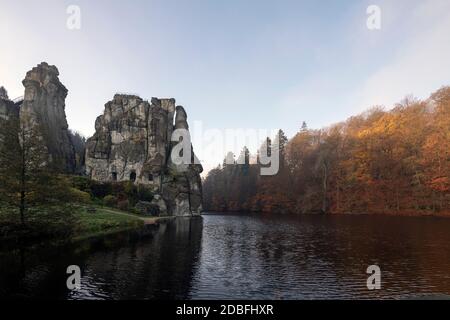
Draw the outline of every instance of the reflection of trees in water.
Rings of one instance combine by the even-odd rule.
[[[279,298],[356,298],[397,297],[412,293],[429,292],[450,294],[450,281],[447,274],[450,266],[450,232],[450,219],[427,218],[360,216],[205,216],[205,227],[202,218],[188,219],[181,218],[156,228],[151,239],[134,242],[115,236],[122,246],[105,246],[110,241],[104,241],[95,252],[80,247],[70,250],[49,250],[40,252],[18,251],[12,254],[0,255],[0,297],[14,297],[23,296],[57,298],[169,299],[178,298]],[[82,292],[68,293],[65,285],[67,277],[66,269],[69,264],[79,265],[83,271]],[[382,272],[382,291],[369,291],[365,287],[367,278],[366,269],[369,264],[379,264]]]
[[[166,224],[161,224],[160,228],[151,241],[140,242],[128,247],[124,247],[115,251],[95,254],[88,258],[86,262],[87,266],[85,276],[92,288],[91,293],[107,296],[114,299],[161,299],[186,298],[190,287],[192,269],[199,253],[202,229],[202,218],[179,218]]]
[[[332,217],[310,217],[301,222],[309,227],[309,234],[301,237],[303,249],[307,254],[302,265],[307,268],[314,264],[328,275],[326,281],[335,283],[335,294],[339,296],[347,295],[373,298],[387,296],[405,297],[419,293],[450,293],[450,280],[445,280],[450,264],[450,254],[447,249],[450,244],[450,237],[448,233],[449,221],[441,220],[442,224],[433,219],[408,217],[370,216],[336,216]],[[367,275],[366,268],[373,264],[380,265],[382,273],[382,291],[367,291],[366,286]]]
[[[450,293],[450,282],[447,275],[450,265],[450,235],[448,231],[450,220],[406,217],[360,216],[233,216],[209,216],[204,230],[203,241],[206,245],[202,249],[202,272],[194,289],[197,294],[194,298],[204,297],[207,292],[220,291],[238,298],[244,297],[284,299],[301,298],[356,298],[399,297],[419,293]],[[382,273],[382,291],[368,291],[366,285],[367,276],[366,269],[371,264],[380,265]],[[206,250],[215,253],[210,247],[221,254],[215,259],[203,259]],[[206,277],[213,284],[208,284],[203,281]],[[209,275],[214,272],[216,278]]]
[[[76,298],[153,299],[187,298],[193,268],[199,253],[202,231],[202,218],[179,218],[161,225],[152,238],[135,242],[114,249],[104,247],[105,243],[101,244],[99,250],[92,252],[77,248],[66,251],[52,250],[48,252],[18,252],[7,255],[8,259],[2,259],[0,263],[0,297]],[[80,265],[82,272],[82,290],[78,292],[69,292],[66,288],[66,267],[72,264]]]
[[[61,265],[62,261],[57,258],[61,257],[61,252],[55,250],[41,249],[38,251],[25,248],[21,248],[16,250],[3,252],[0,253],[0,298],[14,298],[23,299],[36,297],[37,298],[64,298],[66,289],[65,285],[66,281],[66,269],[68,265]],[[51,264],[49,261],[55,261]],[[64,284],[63,288],[60,284]]]

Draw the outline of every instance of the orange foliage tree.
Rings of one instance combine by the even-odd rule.
[[[206,210],[225,211],[250,211],[284,213],[288,212],[297,213],[423,213],[450,212],[450,87],[443,87],[426,100],[422,101],[408,97],[388,112],[377,106],[360,115],[350,118],[346,121],[321,130],[311,130],[304,124],[299,132],[288,141],[280,129],[280,170],[276,176],[259,176],[259,164],[229,165],[212,170],[204,181],[204,206]]]

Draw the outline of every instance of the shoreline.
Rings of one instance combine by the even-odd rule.
[[[110,216],[112,221],[119,216],[129,222],[122,226],[111,227],[107,225],[101,226],[99,230],[91,230],[86,227],[79,234],[75,234],[67,238],[59,238],[40,240],[35,241],[12,236],[1,239],[0,252],[5,252],[23,249],[32,250],[39,250],[40,248],[51,247],[55,248],[62,247],[82,245],[88,243],[97,244],[101,242],[115,242],[113,238],[119,238],[120,240],[133,239],[142,239],[151,236],[159,227],[161,223],[165,223],[177,218],[176,216],[158,217],[153,217],[141,216],[123,211],[113,208],[98,206],[94,206],[97,212],[88,214],[82,217],[83,222],[91,223],[94,219],[102,218],[109,222],[109,220],[105,219],[105,215]],[[87,210],[88,206],[77,206],[82,212]]]
[[[290,212],[282,213],[273,212],[255,211],[223,211],[212,210],[208,211],[205,211],[202,215],[205,213],[210,214],[260,214],[277,215],[284,216],[282,215],[313,216],[378,216],[401,217],[425,217],[446,218],[450,218],[450,212],[430,213],[405,212],[401,213],[325,213],[327,214],[319,213],[294,213]]]
[[[148,231],[154,229],[159,228],[160,224],[168,222],[177,218],[177,216],[157,217],[143,217],[135,216],[143,220],[145,220],[143,224],[137,227],[126,227],[121,229],[100,231],[95,233],[82,235],[73,238],[66,243],[71,245],[76,244],[80,242],[92,240],[99,240],[106,237],[113,236],[117,236],[121,234],[130,233],[135,233],[143,237],[148,236]],[[128,213],[124,213],[125,215]]]

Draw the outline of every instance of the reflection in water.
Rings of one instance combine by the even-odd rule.
[[[25,254],[25,264],[20,258],[20,252],[1,257],[0,268],[0,297],[21,297],[69,299],[182,299],[187,297],[189,290],[192,270],[199,253],[203,222],[201,218],[188,219],[181,218],[161,225],[154,233],[152,238],[139,241],[131,241],[128,236],[121,239],[122,245],[118,248],[106,243],[96,244],[97,250],[87,250],[80,248],[61,250],[57,252],[44,252]],[[78,291],[69,291],[66,287],[67,276],[66,271],[67,265],[79,265],[82,271],[82,289]],[[18,272],[20,265],[23,270]]]
[[[264,216],[206,215],[204,219],[201,256],[198,269],[192,282],[191,298],[198,299],[214,298],[227,299],[286,299],[343,298],[412,298],[421,294],[450,295],[450,220],[434,218],[367,216]],[[368,291],[366,268],[373,264],[380,265],[382,272],[382,291]]]
[[[450,295],[450,219],[370,216],[287,216],[231,215],[206,215],[201,219],[180,219],[162,225],[153,232],[152,238],[135,242],[125,237],[119,240],[120,246],[106,240],[97,245],[96,249],[80,247],[56,251],[32,252],[20,251],[0,256],[0,297],[23,297],[69,299],[290,299],[339,298],[412,298],[423,294]],[[82,290],[69,292],[66,288],[66,267],[72,263],[82,268]],[[380,265],[382,272],[382,290],[368,291],[366,285],[366,268],[373,264]]]

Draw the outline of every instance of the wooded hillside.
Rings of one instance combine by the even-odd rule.
[[[210,172],[204,181],[204,208],[208,211],[235,211],[311,213],[321,212],[332,213],[376,213],[405,214],[450,213],[450,87],[444,87],[433,94],[425,102],[408,97],[389,111],[376,107],[360,115],[352,117],[346,121],[320,130],[308,129],[305,123],[294,137],[280,141],[280,170],[276,176],[260,176],[260,164],[242,164],[222,165]],[[284,138],[284,134],[280,129],[280,136]]]

